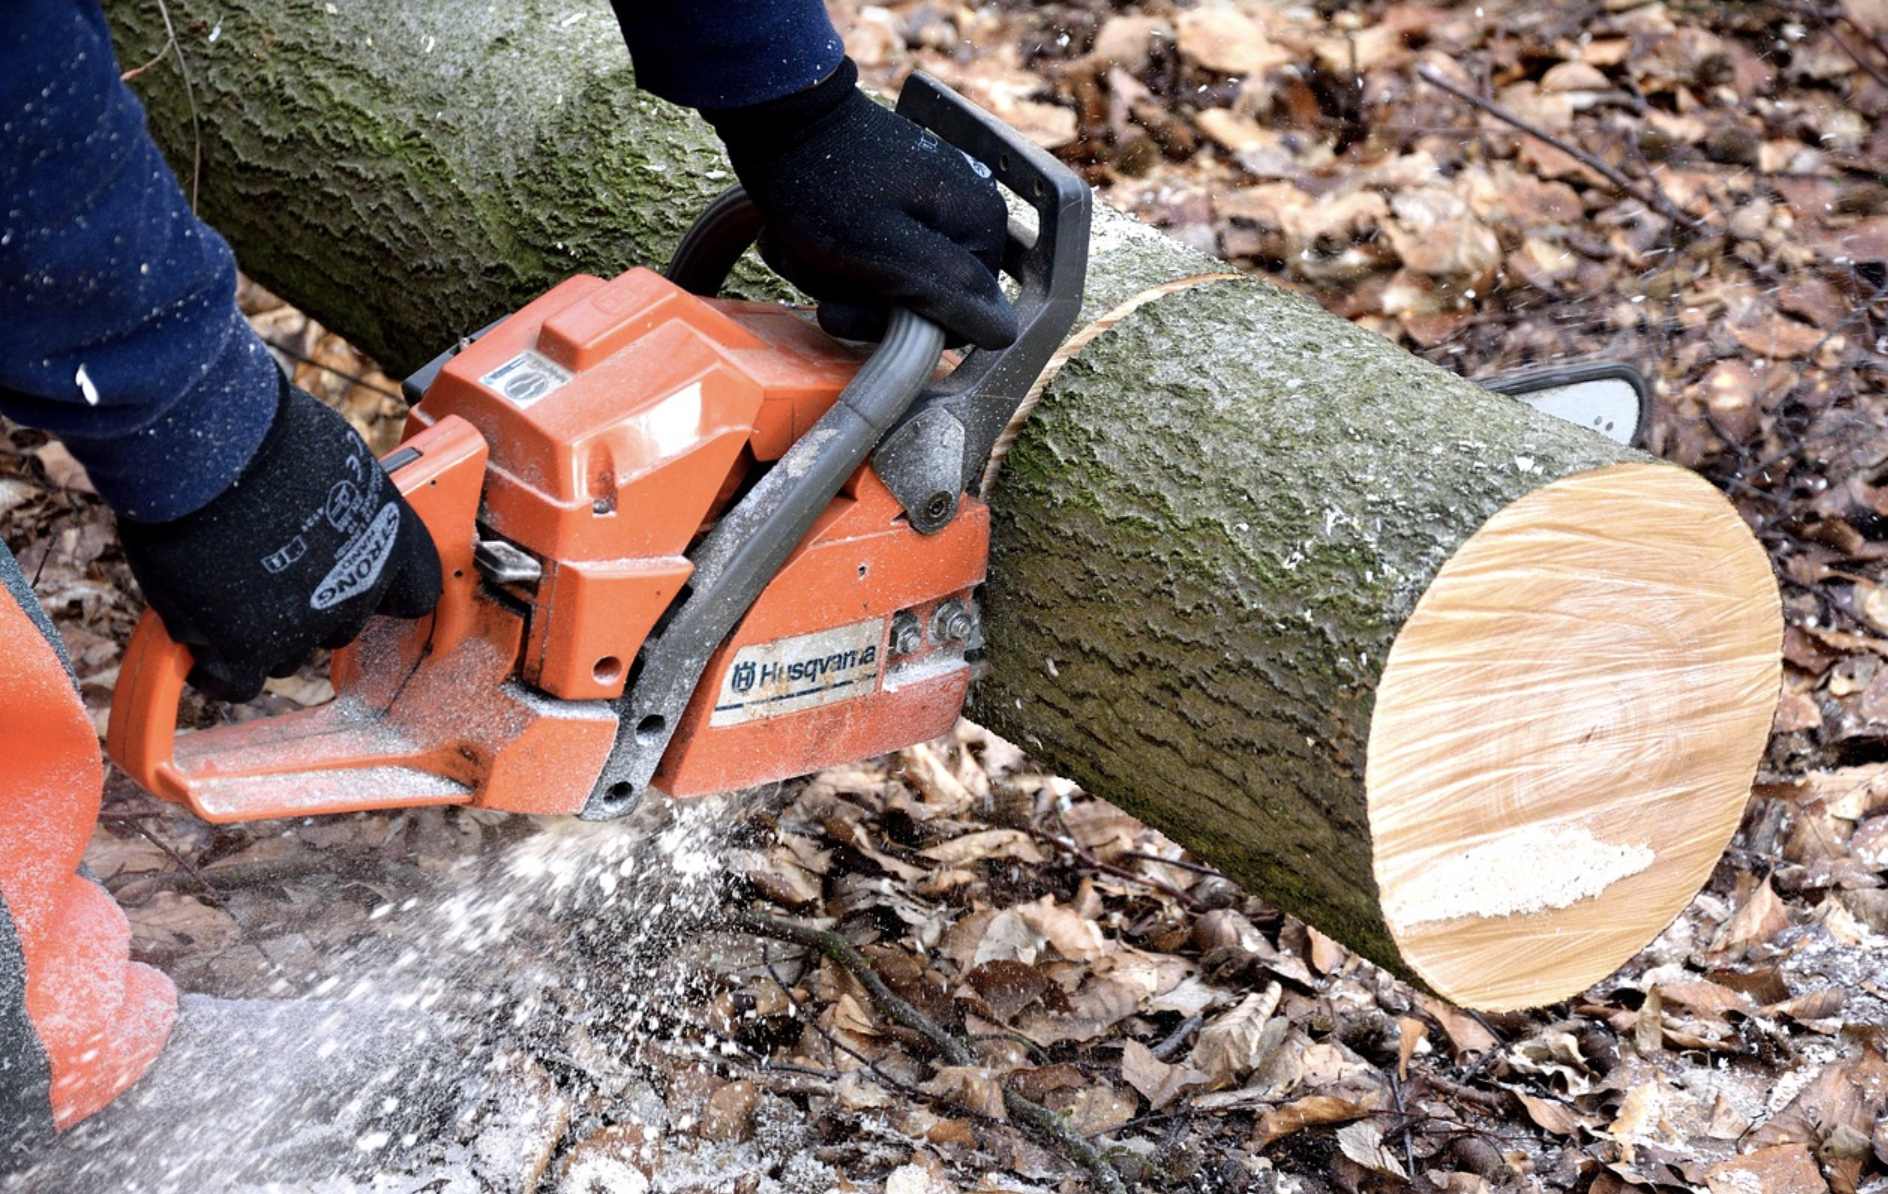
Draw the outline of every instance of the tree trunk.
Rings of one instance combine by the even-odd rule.
[[[1470,1007],[1514,1007],[1560,999],[1601,978],[1643,945],[1694,895],[1736,827],[1767,732],[1778,678],[1778,602],[1764,555],[1726,502],[1700,479],[1481,391],[1294,297],[1220,268],[1120,215],[1098,213],[1085,314],[990,493],[997,524],[984,612],[992,665],[971,712],[1079,782],[1155,825],[1247,887],[1365,954]],[[634,90],[625,53],[608,16],[527,0],[493,6],[168,0],[191,86],[170,58],[138,76],[156,133],[254,276],[399,371],[569,275],[662,261],[692,213],[728,180],[714,140],[693,117]],[[125,63],[145,63],[165,45],[156,5],[113,3]],[[752,296],[771,284],[750,271],[737,284]]]

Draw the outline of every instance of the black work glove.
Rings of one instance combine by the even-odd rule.
[[[832,76],[806,91],[743,108],[703,111],[725,144],[736,174],[767,220],[757,244],[764,260],[783,277],[820,301],[819,322],[830,334],[849,339],[878,339],[886,327],[889,302],[905,306],[943,327],[951,341],[998,349],[1016,339],[1017,320],[995,277],[1003,256],[1008,211],[988,171],[926,130],[875,103],[857,89],[857,67],[847,58]]]
[[[432,611],[441,593],[440,562],[427,530],[349,424],[315,398],[284,383],[277,415],[255,456],[235,483],[203,508],[174,521],[151,524],[120,518],[119,530],[127,560],[150,606],[161,616],[171,637],[191,648],[196,660],[188,681],[209,697],[235,701],[253,699],[268,676],[291,675],[317,646],[340,647],[354,639],[374,612],[414,618]]]

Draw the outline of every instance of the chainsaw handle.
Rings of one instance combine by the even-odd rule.
[[[440,603],[432,615],[430,642],[441,649],[468,634],[471,617],[472,538],[471,533],[487,452],[483,438],[463,419],[449,417],[410,440],[381,463],[421,520],[439,551],[445,583]],[[158,614],[147,608],[129,640],[114,693],[106,737],[106,752],[121,769],[153,794],[169,801],[199,805],[200,782],[176,762],[178,704],[194,661],[189,648],[171,637]],[[347,647],[335,655],[336,668],[344,666]]]
[[[715,297],[740,258],[755,241],[764,223],[764,217],[743,186],[737,183],[721,193],[697,217],[678,244],[664,273],[669,280],[690,293],[704,297]]]
[[[1003,269],[1018,283],[1013,302],[1019,321],[1018,339],[1004,349],[972,349],[950,375],[917,400],[879,446],[873,460],[875,472],[904,507],[912,528],[927,534],[943,529],[955,517],[963,493],[978,483],[995,444],[1070,331],[1080,309],[1087,268],[1092,192],[1071,170],[1013,128],[970,103],[931,76],[917,71],[904,84],[896,110],[990,168],[997,182],[1027,203],[1036,217],[1033,235],[1011,223]]]

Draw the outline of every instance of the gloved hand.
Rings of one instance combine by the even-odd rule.
[[[339,647],[353,640],[374,612],[414,618],[432,611],[441,593],[440,560],[427,530],[348,423],[316,399],[284,382],[277,415],[255,456],[235,483],[204,507],[175,521],[153,524],[119,519],[120,538],[135,578],[174,639],[190,647],[196,660],[188,681],[209,697],[235,701],[253,699],[269,675],[290,675],[316,646]]]
[[[1017,318],[996,282],[1004,247],[1007,209],[988,171],[913,122],[876,104],[857,89],[857,67],[847,58],[831,76],[808,90],[748,107],[703,112],[725,144],[737,176],[767,220],[757,244],[764,260],[782,276],[820,301],[819,321],[830,334],[853,340],[882,337],[892,301],[942,325],[951,341],[998,349],[1016,339]]]

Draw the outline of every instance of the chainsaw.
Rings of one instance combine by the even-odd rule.
[[[402,443],[381,462],[435,538],[444,591],[434,614],[414,621],[378,617],[330,662],[334,700],[289,714],[178,734],[178,704],[192,659],[148,611],[127,645],[106,737],[109,756],[147,790],[215,822],[440,804],[607,819],[629,813],[651,789],[678,797],[743,788],[894,750],[946,733],[959,714],[982,647],[976,598],[985,575],[990,513],[974,492],[996,440],[1073,324],[1087,264],[1090,192],[1067,168],[921,73],[904,85],[897,110],[988,170],[1035,215],[1011,221],[1003,269],[1014,281],[1020,336],[1003,351],[972,350],[940,377],[941,329],[896,309],[885,338],[866,359],[782,305],[712,298],[758,231],[761,217],[737,186],[710,206],[684,237],[664,275],[637,267],[609,281],[580,274],[438,356],[406,383],[412,405]]]

